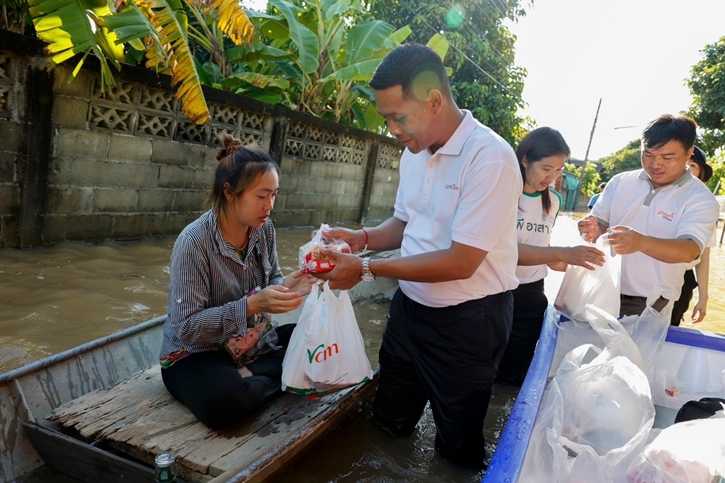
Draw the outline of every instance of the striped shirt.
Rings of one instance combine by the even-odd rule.
[[[249,327],[255,326],[256,316],[248,317],[246,293],[258,286],[264,288],[270,285],[280,285],[283,279],[277,256],[275,229],[269,220],[260,229],[249,228],[249,238],[245,260],[241,259],[234,247],[224,239],[215,212],[211,209],[186,227],[177,238],[172,251],[168,297],[168,317],[164,325],[164,336],[160,358],[182,349],[192,353],[221,349],[221,345],[234,334],[244,335]],[[255,355],[263,354],[277,347],[278,338],[274,330],[265,334],[255,347],[249,350],[245,357],[247,361]]]

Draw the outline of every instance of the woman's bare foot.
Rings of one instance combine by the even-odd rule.
[[[243,378],[252,377],[253,375],[249,369],[245,366],[242,367],[237,369],[240,374]]]

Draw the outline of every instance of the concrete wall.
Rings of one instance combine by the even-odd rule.
[[[74,63],[49,69],[40,42],[0,30],[0,138],[0,246],[27,247],[67,240],[135,239],[150,236],[174,235],[199,215],[213,178],[220,135],[227,133],[270,149],[284,173],[272,218],[277,227],[314,226],[321,223],[372,222],[390,217],[398,184],[397,164],[403,148],[395,140],[330,122],[318,118],[216,90],[204,89],[212,119],[203,126],[194,125],[182,114],[167,77],[158,77],[148,70],[125,67],[117,77],[117,84],[103,93],[96,63],[82,69],[72,83],[66,83]]]

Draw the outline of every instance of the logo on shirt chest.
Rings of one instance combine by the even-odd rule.
[[[664,219],[668,221],[673,221],[673,220],[675,216],[675,212],[669,212],[669,213],[663,210],[658,210],[657,215]]]
[[[459,191],[459,187],[455,184],[446,184],[444,187],[446,190]]]

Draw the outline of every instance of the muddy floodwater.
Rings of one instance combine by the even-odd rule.
[[[174,237],[129,243],[105,242],[97,244],[67,243],[28,250],[0,249],[0,373],[4,372],[166,313],[169,259]],[[472,482],[481,480],[482,474],[453,467],[440,459],[433,450],[435,429],[432,416],[428,408],[415,433],[410,438],[392,439],[370,425],[368,407],[363,407],[356,417],[328,437],[282,478],[280,482]],[[725,333],[725,251],[714,247],[711,254],[710,297],[706,321],[694,327],[705,331]],[[356,315],[371,363],[375,368],[378,364],[377,354],[385,324],[389,300],[364,300],[356,304]],[[516,396],[514,388],[496,385],[484,430],[488,452],[492,454]],[[283,273],[289,273],[297,267],[298,247],[309,240],[310,229],[278,230],[278,247]],[[552,245],[572,245],[578,243],[574,220],[562,215],[558,220]],[[547,294],[553,302],[562,274],[552,273],[546,281]],[[44,470],[31,479],[32,483],[70,481]]]

